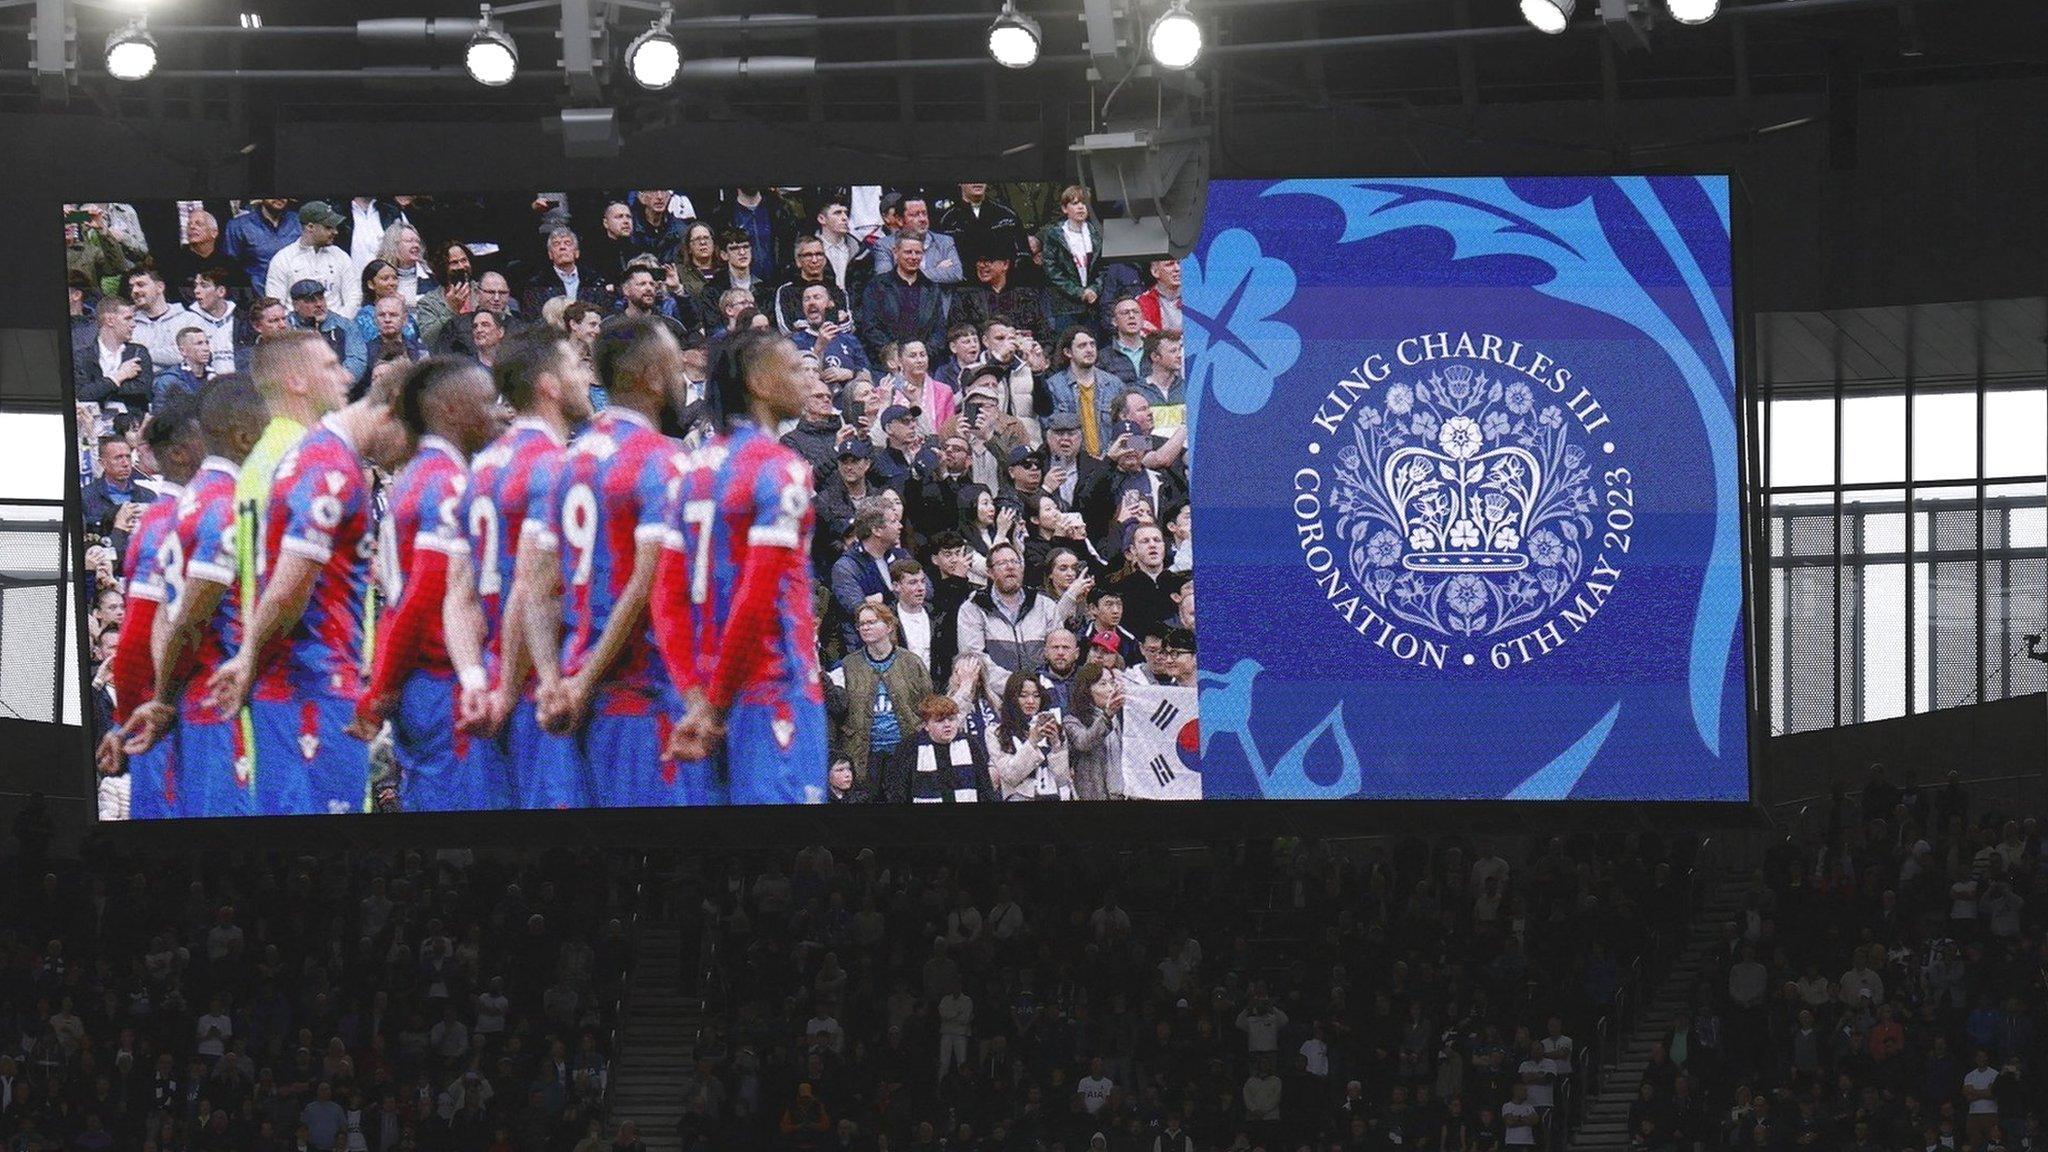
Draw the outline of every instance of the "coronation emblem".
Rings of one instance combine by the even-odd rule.
[[[1305,562],[1330,603],[1358,633],[1403,661],[1442,668],[1446,661],[1504,669],[1550,653],[1588,625],[1612,591],[1635,527],[1633,477],[1626,467],[1605,468],[1616,449],[1611,422],[1591,393],[1566,372],[1526,372],[1519,361],[1468,353],[1474,342],[1466,333],[1432,357],[1432,342],[1402,341],[1393,357],[1375,353],[1332,392],[1313,422],[1308,463],[1295,474],[1295,515]],[[1486,335],[1477,346],[1494,351],[1504,342]]]

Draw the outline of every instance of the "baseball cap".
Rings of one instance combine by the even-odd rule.
[[[1121,647],[1117,634],[1106,631],[1097,631],[1090,639],[1090,646],[1114,653],[1121,653]]]
[[[991,364],[984,364],[977,367],[967,375],[963,391],[985,379],[999,386],[1007,377],[1007,372]]]
[[[913,419],[921,415],[921,407],[898,405],[890,405],[881,412],[880,422],[885,425],[904,419]]]
[[[318,297],[325,297],[327,289],[320,281],[308,278],[296,281],[290,286],[289,294],[293,300],[308,299]]]
[[[1016,466],[1027,463],[1034,464],[1040,463],[1034,449],[1025,445],[1017,445],[1010,450],[1007,457],[1008,466]]]
[[[837,451],[837,458],[871,459],[872,449],[870,442],[866,438],[857,436],[848,439],[840,444]]]
[[[298,217],[302,225],[309,224],[317,224],[332,227],[337,227],[344,223],[344,218],[325,201],[314,200],[304,203],[298,210]]]
[[[905,198],[900,192],[885,192],[879,199],[879,209],[884,213],[901,208]]]
[[[1051,431],[1078,431],[1081,427],[1080,413],[1067,411],[1053,413],[1048,419],[1047,428]]]

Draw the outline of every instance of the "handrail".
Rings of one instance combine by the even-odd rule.
[[[2043,773],[2037,771],[1958,780],[1965,786],[2008,783],[2039,779]],[[1784,808],[1797,804],[1809,807],[1814,803],[1833,799],[1833,792],[1825,792],[1768,803],[1766,808]],[[1946,785],[1933,785],[1922,788],[1923,798]],[[1847,799],[1853,795],[1845,791],[1842,798]],[[1800,814],[1803,818],[1807,809],[1803,807]]]
[[[645,905],[645,894],[649,855],[642,853],[627,930],[628,939],[631,944],[618,975],[618,987],[612,1004],[612,1018],[607,1040],[608,1068],[601,1104],[604,1115],[608,1118],[611,1112],[613,1086],[617,1083],[623,1052],[620,1037],[626,1013],[632,970],[637,961],[640,947],[640,921]]]

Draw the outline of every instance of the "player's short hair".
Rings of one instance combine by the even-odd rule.
[[[909,559],[900,559],[890,564],[889,571],[892,582],[914,575],[924,575],[924,569],[917,561]]]
[[[416,438],[427,432],[427,412],[432,396],[448,385],[467,376],[483,372],[482,367],[469,358],[451,354],[437,354],[415,362],[405,369],[397,387],[393,408],[408,431]]]
[[[917,712],[920,720],[928,723],[957,716],[960,712],[959,705],[948,696],[941,694],[931,694],[918,701]]]
[[[250,376],[242,373],[230,373],[208,381],[199,394],[199,421],[209,454],[232,459],[236,456],[234,441],[238,433],[256,435],[269,420],[268,408],[263,396]]]
[[[600,379],[607,389],[616,390],[623,379],[636,379],[647,370],[652,351],[668,331],[664,321],[653,316],[622,316],[611,319],[601,331],[595,347],[595,365]]]
[[[198,433],[198,398],[189,394],[179,393],[154,406],[143,430],[144,442],[156,453]]]
[[[267,390],[281,386],[284,377],[315,347],[328,347],[325,336],[311,329],[291,328],[264,336],[257,344],[251,359],[251,373],[258,387]]]
[[[568,357],[572,354],[565,336],[550,329],[540,329],[508,338],[495,355],[493,367],[493,378],[498,391],[516,411],[530,412],[536,393],[536,383],[543,374],[560,374]]]
[[[787,342],[787,338],[771,330],[741,328],[718,341],[709,369],[708,393],[716,407],[716,419],[722,430],[729,430],[732,421],[745,415],[750,407],[747,383],[750,376],[776,347]]]

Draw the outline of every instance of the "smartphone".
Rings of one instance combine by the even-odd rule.
[[[1059,523],[1062,531],[1071,532],[1084,529],[1084,518],[1081,513],[1073,512],[1067,512],[1060,515]]]
[[[83,210],[66,212],[64,219],[66,224],[82,225],[89,224],[92,220],[92,213]]]
[[[975,402],[967,405],[965,411],[965,418],[969,426],[975,426],[980,423],[981,415],[988,405],[984,402]]]
[[[843,414],[843,419],[848,423],[864,427],[868,419],[865,409],[865,403],[860,401],[851,401],[848,408]]]

